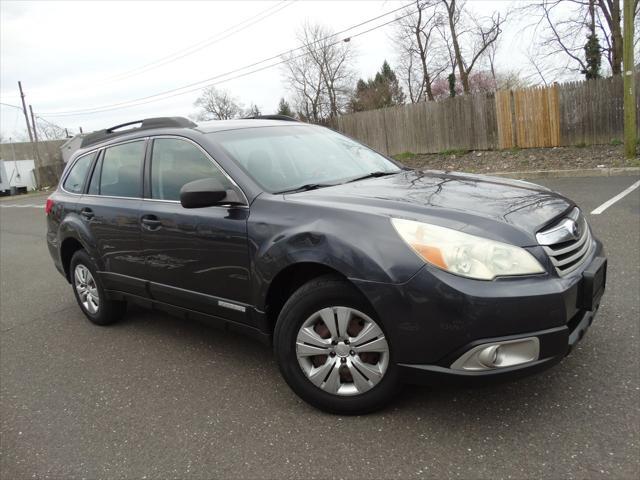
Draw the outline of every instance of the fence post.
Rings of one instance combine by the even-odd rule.
[[[388,138],[389,133],[388,132],[387,127],[387,123],[386,118],[387,108],[383,108],[381,112],[382,114],[383,122],[383,126],[385,137],[385,154],[390,156]]]
[[[513,90],[510,90],[510,99],[509,103],[511,115],[511,126],[512,144],[514,148],[518,147],[517,128],[517,123],[515,109],[515,98]]]

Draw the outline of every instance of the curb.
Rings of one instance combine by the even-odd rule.
[[[486,175],[519,179],[553,178],[568,177],[586,177],[628,175],[640,175],[640,167],[613,167],[609,168],[572,169],[562,170],[548,170],[528,171],[506,172],[501,172],[487,173]]]

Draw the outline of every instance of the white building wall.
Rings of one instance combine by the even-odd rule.
[[[32,160],[11,160],[9,161],[2,161],[2,167],[0,167],[0,190],[7,190],[12,186],[21,187],[25,187],[29,190],[34,190],[36,186],[34,169],[36,163]]]

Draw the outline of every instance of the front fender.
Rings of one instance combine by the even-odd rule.
[[[253,205],[248,227],[253,285],[252,299],[255,306],[262,311],[269,287],[279,272],[292,265],[300,263],[314,263],[328,267],[348,278],[381,283],[396,284],[404,283],[422,267],[422,263],[397,235],[387,218],[364,213],[356,215],[334,210],[328,215],[324,208],[281,201],[265,200]]]

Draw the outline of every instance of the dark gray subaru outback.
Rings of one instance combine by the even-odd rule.
[[[137,302],[189,318],[214,321],[272,343],[282,375],[293,390],[310,404],[333,413],[352,414],[372,411],[391,399],[400,382],[433,382],[456,379],[479,381],[519,376],[546,368],[565,356],[590,327],[604,291],[607,262],[600,242],[594,237],[582,212],[572,201],[545,188],[524,182],[450,172],[413,171],[332,130],[277,117],[195,124],[181,117],[150,119],[89,134],[68,165],[59,186],[47,201],[48,246],[57,268],[71,284],[83,314],[100,326],[121,319],[128,302]]]

